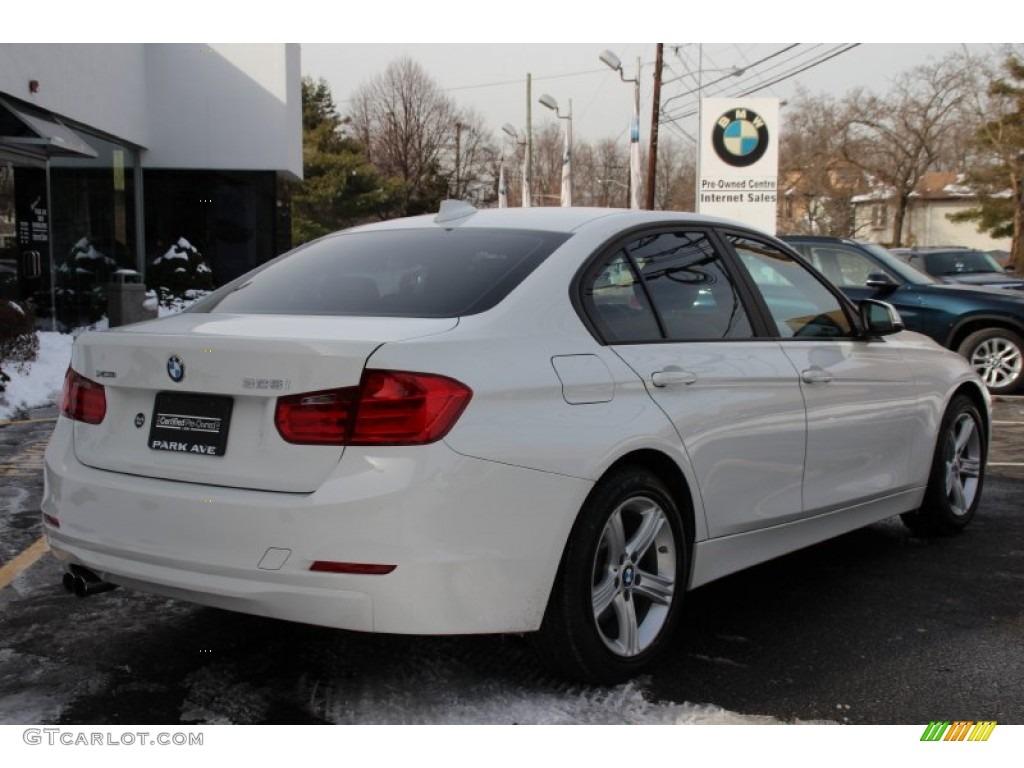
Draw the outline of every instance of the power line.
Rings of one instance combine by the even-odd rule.
[[[757,82],[746,88],[742,88],[735,95],[739,97],[745,97],[766,89],[792,78],[828,61],[859,46],[860,42],[851,44],[843,44],[830,49],[818,55],[811,61],[796,65],[773,78],[766,81]],[[694,104],[675,114],[665,115],[662,119],[666,122],[681,120],[698,114],[699,108]],[[713,95],[718,95],[729,89],[723,88]],[[804,55],[802,54],[789,60],[792,61]],[[758,73],[757,77],[763,77],[764,73]],[[768,69],[777,69],[778,65]],[[751,78],[745,82],[750,83]],[[744,85],[741,81],[740,86]]]

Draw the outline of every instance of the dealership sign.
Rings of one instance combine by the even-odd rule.
[[[778,175],[779,99],[729,99],[713,98],[702,100],[697,198],[697,212],[734,219],[771,233],[775,233]]]

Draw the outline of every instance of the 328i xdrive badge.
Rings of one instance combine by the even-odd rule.
[[[767,150],[769,142],[769,133],[764,119],[752,110],[744,108],[735,108],[725,112],[716,120],[712,136],[712,141],[715,152],[722,161],[734,167],[746,167],[752,165],[762,158]]]

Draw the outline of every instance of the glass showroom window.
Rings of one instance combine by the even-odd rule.
[[[64,330],[94,322],[107,312],[106,289],[113,272],[120,268],[136,269],[135,193],[136,150],[88,133],[79,129],[79,133],[99,153],[97,158],[53,158],[50,164],[53,254],[55,265],[54,301],[58,326]]]

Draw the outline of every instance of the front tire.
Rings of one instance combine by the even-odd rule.
[[[911,531],[924,535],[949,535],[959,532],[968,525],[974,516],[981,499],[986,457],[987,439],[984,422],[976,405],[966,396],[958,395],[951,402],[944,416],[940,429],[923,506],[915,512],[901,515],[903,521]]]
[[[960,345],[958,351],[978,374],[992,394],[1010,394],[1019,390],[1024,383],[1024,343],[1018,334],[1008,330],[999,328],[991,328],[973,332]]]
[[[677,504],[658,476],[640,467],[621,467],[598,482],[585,503],[566,546],[542,625],[534,640],[541,659],[556,673],[589,683],[614,684],[646,671],[663,651],[677,623],[688,572],[689,549]]]

